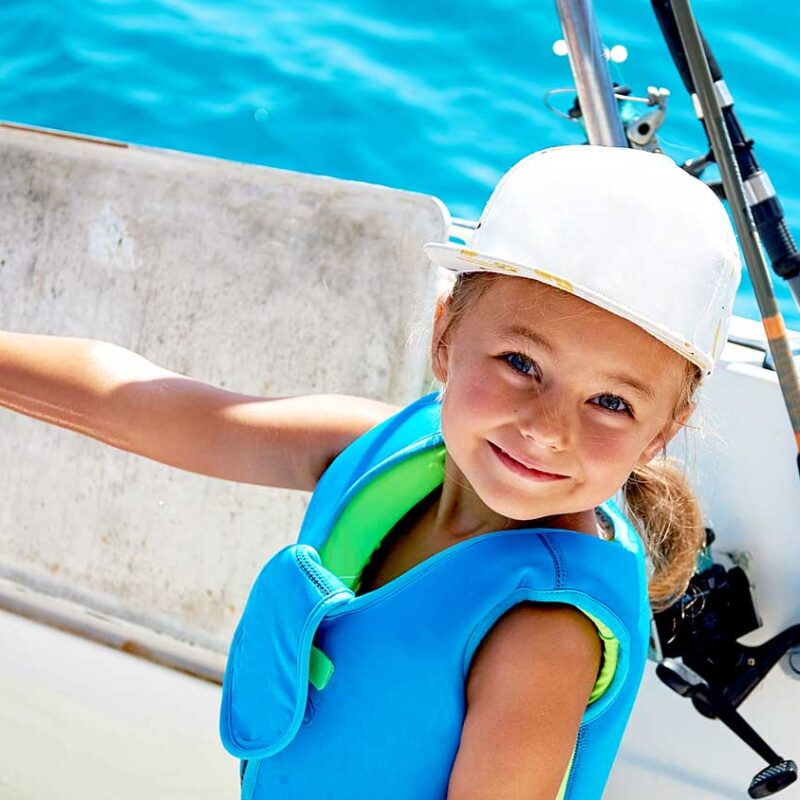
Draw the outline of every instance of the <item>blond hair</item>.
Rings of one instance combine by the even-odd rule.
[[[663,452],[644,466],[635,468],[622,487],[624,505],[631,523],[640,536],[653,568],[648,587],[650,602],[654,612],[668,607],[683,595],[695,570],[697,554],[705,544],[705,532],[702,514],[698,501],[677,461],[666,456]],[[439,343],[443,342],[468,309],[487,292],[494,282],[505,277],[493,272],[460,273],[447,296],[448,319]],[[681,394],[673,414],[674,419],[692,405],[694,395],[702,379],[702,370],[687,360]]]

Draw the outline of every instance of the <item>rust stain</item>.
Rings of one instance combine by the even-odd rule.
[[[0,122],[0,127],[46,135],[58,138],[68,139],[110,146],[125,149],[129,147],[128,143],[78,134],[46,128],[42,128],[20,124],[7,122]]]

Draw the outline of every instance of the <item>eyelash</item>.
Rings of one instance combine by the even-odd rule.
[[[515,373],[527,377],[533,377],[538,380],[539,374],[538,364],[523,354],[516,352],[502,354],[501,358]],[[608,393],[597,395],[597,398],[611,398],[620,402],[625,407],[622,409],[614,409],[608,408],[597,403],[598,407],[613,414],[626,414],[633,417],[633,409],[631,405],[620,396]],[[512,362],[513,359],[522,360],[528,364],[535,372],[526,371],[516,366]]]
[[[530,376],[532,372],[527,372],[517,367],[512,364],[512,359],[516,359],[523,360],[533,367],[536,371],[535,377],[538,377],[538,366],[534,361],[523,354],[515,352],[503,354],[501,357],[513,371],[526,376]]]

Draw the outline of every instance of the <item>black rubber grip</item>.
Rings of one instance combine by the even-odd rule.
[[[674,63],[689,94],[694,94],[695,90],[675,19],[670,0],[652,0],[651,4]]]
[[[722,80],[723,76],[718,64],[713,54],[707,41],[701,32],[701,37],[704,49],[709,66],[711,75],[714,82]]]
[[[760,237],[770,259],[774,272],[785,280],[793,278],[800,274],[800,254],[785,220],[780,203],[776,196],[765,200],[751,207],[751,211]]]

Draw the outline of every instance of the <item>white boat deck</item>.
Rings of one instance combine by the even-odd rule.
[[[0,610],[0,798],[6,800],[84,800],[108,796],[118,800],[203,800],[238,797],[238,762],[223,750],[217,734],[220,690],[218,686]]]

